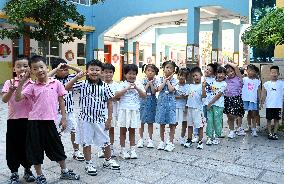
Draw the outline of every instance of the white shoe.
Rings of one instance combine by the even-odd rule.
[[[168,152],[172,152],[175,148],[174,144],[172,143],[168,143],[165,148],[164,150]]]
[[[78,161],[84,161],[85,159],[83,153],[78,150],[74,152],[73,155],[73,159],[77,160]]]
[[[161,141],[158,146],[157,149],[160,150],[164,150],[166,146],[166,144],[162,141]]]
[[[197,147],[197,149],[203,149],[203,142],[201,141],[199,141]]]
[[[137,148],[143,148],[144,147],[144,143],[143,139],[139,139],[137,144]]]
[[[184,145],[185,148],[190,148],[191,147],[193,143],[192,140],[188,139]]]
[[[130,152],[130,159],[137,159],[138,158],[136,153],[135,149],[132,148]]]
[[[237,132],[237,135],[240,136],[245,136],[246,134],[244,129],[240,127]]]
[[[91,164],[93,163],[90,163],[86,165],[85,170],[88,175],[92,176],[96,176],[97,175],[97,171],[94,165]]]
[[[97,153],[98,157],[99,158],[105,158],[103,150],[101,150]]]
[[[199,139],[199,136],[197,135],[196,134],[192,140],[193,143],[197,143]]]
[[[130,159],[130,153],[129,155],[128,150],[127,152],[125,148],[123,148],[120,154],[121,158],[126,159]]]
[[[230,131],[228,135],[228,138],[232,139],[235,138],[236,135],[234,131]]]
[[[210,145],[209,146],[213,144],[212,141],[211,137],[210,139],[209,137],[206,142],[206,145]]]
[[[147,148],[154,148],[154,145],[152,140],[150,138],[148,141]]]
[[[108,160],[109,161],[106,160],[104,161],[103,166],[105,168],[109,168],[113,170],[120,170],[120,165],[118,165],[116,161],[112,159]]]
[[[251,136],[252,135],[254,137],[258,137],[258,135],[255,128],[252,128]]]
[[[214,138],[216,139],[213,139],[212,144],[214,145],[218,145],[220,142],[218,138]]]
[[[183,137],[182,136],[179,140],[180,145],[183,146],[184,146],[185,142],[186,144],[186,139]]]

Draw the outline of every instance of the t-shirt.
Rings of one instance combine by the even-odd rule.
[[[113,108],[112,116],[113,118],[118,116],[118,109],[119,103],[118,101],[113,99],[112,104],[112,110]],[[119,83],[118,83],[114,81],[112,83],[108,84],[110,88],[110,90],[111,90],[113,94],[115,94],[119,88]],[[108,108],[107,108],[106,109],[106,116],[108,116]],[[106,104],[106,108],[107,106]]]
[[[15,90],[8,102],[8,119],[15,119],[28,118],[28,115],[32,108],[32,103],[28,99],[24,99],[18,102],[16,102],[15,97]],[[11,81],[17,87],[19,83],[19,79],[17,78],[15,78],[11,80],[7,80],[4,84],[2,91],[3,94],[9,92],[9,89],[11,85]],[[29,80],[24,84],[22,89],[24,89],[29,85],[33,83],[33,81],[31,80]]]
[[[206,80],[206,88],[205,86],[206,93],[206,97],[204,101],[204,105],[208,105],[208,104],[212,98],[212,97],[216,96],[214,94],[214,92],[212,88],[213,83],[216,81],[215,78],[216,77],[207,77],[203,79]]]
[[[225,96],[231,97],[236,96],[237,96],[241,95],[243,83],[241,78],[237,76],[236,76],[232,78],[228,78],[225,80],[227,84],[227,88],[225,92]]]
[[[284,83],[282,80],[279,80],[275,81],[268,81],[263,84],[265,85],[263,85],[267,93],[266,100],[265,99],[265,104],[266,108],[282,108],[283,102]]]
[[[213,97],[209,102],[214,98],[217,94],[222,93],[222,95],[213,105],[220,107],[224,107],[224,93],[226,89],[227,85],[228,84],[224,81],[221,82],[215,81],[212,86],[212,88],[214,95]]]
[[[119,109],[137,110],[141,109],[140,108],[140,97],[138,91],[135,89],[129,89],[124,95],[120,97],[119,104]],[[129,82],[125,81],[120,84],[118,90],[116,91],[120,91],[126,88],[130,85]],[[145,92],[145,89],[143,85],[139,82],[135,82],[136,86],[144,92]]]
[[[185,95],[187,95],[189,90],[189,84],[185,84],[183,85],[177,84],[175,87],[176,92],[176,96]],[[176,99],[176,108],[185,108],[187,100],[186,98],[182,99]]]
[[[247,77],[244,77],[243,80],[242,97],[243,101],[247,101],[255,103],[257,103],[258,91],[260,84],[261,83],[259,79],[251,79]]]
[[[62,83],[55,79],[51,78],[50,77],[46,83],[41,83],[37,81],[34,83],[27,86],[22,92],[22,93],[27,99],[31,101],[32,105],[32,109],[29,114],[28,119],[31,120],[52,120],[56,121],[57,120],[58,110],[58,97],[64,96],[67,92],[64,87]]]
[[[187,107],[196,108],[200,110],[204,109],[203,108],[202,99],[202,84],[190,84],[189,86],[187,103],[186,105]]]

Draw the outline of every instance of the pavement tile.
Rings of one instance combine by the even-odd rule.
[[[283,173],[279,173],[270,171],[268,171],[264,173],[260,179],[262,181],[270,182],[272,183],[279,184],[283,184],[284,182],[284,175]]]

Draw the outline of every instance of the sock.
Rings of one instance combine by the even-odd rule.
[[[61,169],[62,174],[63,173],[67,173],[69,171],[66,167],[65,169]]]

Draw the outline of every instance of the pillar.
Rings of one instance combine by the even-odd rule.
[[[104,62],[104,39],[103,34],[98,35],[93,32],[86,34],[86,60],[87,62],[93,59],[97,59],[103,62]]]
[[[213,20],[213,26],[212,43],[212,63],[217,62],[221,64],[223,64],[222,61],[222,20],[218,19],[217,20]]]
[[[236,25],[234,29],[234,50],[233,59],[234,63],[238,63],[236,64],[240,65],[240,41],[241,43],[240,38],[240,25]],[[241,64],[242,66],[242,63]]]
[[[171,59],[170,54],[170,46],[165,45],[165,58],[166,56],[167,60],[170,60]]]
[[[139,63],[139,42],[135,41],[137,42],[133,42],[133,64],[134,64],[138,65]]]

